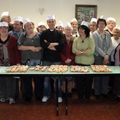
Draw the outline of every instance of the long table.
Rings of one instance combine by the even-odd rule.
[[[29,71],[29,70],[26,72],[7,72],[7,69],[8,67],[1,66],[0,69],[0,76],[27,76],[31,75],[29,76],[33,75],[32,76],[36,75],[51,76],[65,76],[63,77],[68,76],[79,76],[86,75],[91,77],[98,76],[120,76],[120,66],[109,66],[109,68],[113,71],[109,72],[95,72],[90,68],[92,67],[87,67],[89,68],[89,72],[71,72],[70,70],[70,66],[68,66],[68,71],[64,72],[52,72],[44,71],[46,72],[34,71]],[[65,80],[65,94],[66,92],[65,99],[65,115],[69,114],[68,113],[68,107],[67,92],[67,88],[68,82],[66,78]],[[59,106],[58,99],[58,95],[56,95],[57,99],[56,100],[56,113],[58,117],[59,114]],[[57,92],[58,90],[58,84],[57,85]],[[58,79],[57,82],[58,83]]]
[[[44,71],[46,72],[35,71],[29,70],[25,72],[7,72],[7,68],[9,67],[0,66],[0,77],[1,75],[3,76],[7,76],[11,75],[9,76],[20,75],[49,75],[47,76],[52,75],[52,76],[56,75],[54,76],[59,75],[57,76],[61,75],[59,76],[64,75],[64,76],[79,75],[86,75],[84,74],[89,75],[119,75],[120,73],[120,66],[109,66],[109,68],[113,71],[109,72],[94,72],[91,68],[91,67],[86,66],[90,69],[89,70],[88,72],[71,72],[70,70],[70,66],[68,66],[68,71],[66,72],[52,72]]]

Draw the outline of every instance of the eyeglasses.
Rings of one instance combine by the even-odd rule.
[[[8,29],[8,27],[6,26],[0,26],[0,28],[3,28]]]

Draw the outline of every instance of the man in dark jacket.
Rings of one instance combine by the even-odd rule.
[[[63,35],[62,33],[57,31],[55,28],[56,21],[54,16],[48,16],[47,21],[48,26],[49,28],[42,33],[41,36],[41,46],[42,46],[44,50],[42,51],[44,51],[43,54],[43,65],[48,65],[46,66],[55,65],[59,65],[61,63],[60,54],[63,47]],[[43,102],[47,102],[48,98],[49,99],[51,91],[50,80],[49,81],[50,77],[45,77],[44,84],[44,93],[43,93],[44,95],[42,101]],[[57,91],[60,91],[56,94],[58,94],[58,102],[62,102],[61,94],[60,89],[60,84],[59,84],[58,88],[59,90]],[[58,79],[58,83],[61,83],[60,82]]]

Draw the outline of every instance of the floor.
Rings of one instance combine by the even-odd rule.
[[[68,110],[68,114],[66,117],[65,112],[65,108],[64,103],[60,104],[60,115],[58,116],[56,116],[56,105],[54,99],[50,100],[48,103],[44,104],[39,101],[35,101],[31,103],[26,103],[22,101],[18,101],[16,104],[12,105],[10,105],[6,103],[0,103],[0,120],[120,120],[120,102],[117,102],[109,100],[104,100],[100,101],[96,100],[92,100],[88,102],[80,102],[78,99],[72,98],[69,99]]]

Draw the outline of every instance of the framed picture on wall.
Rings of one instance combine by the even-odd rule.
[[[91,18],[95,17],[96,19],[97,15],[97,5],[75,5],[75,16],[78,21],[78,23],[80,23],[84,20],[85,21],[90,22]]]

